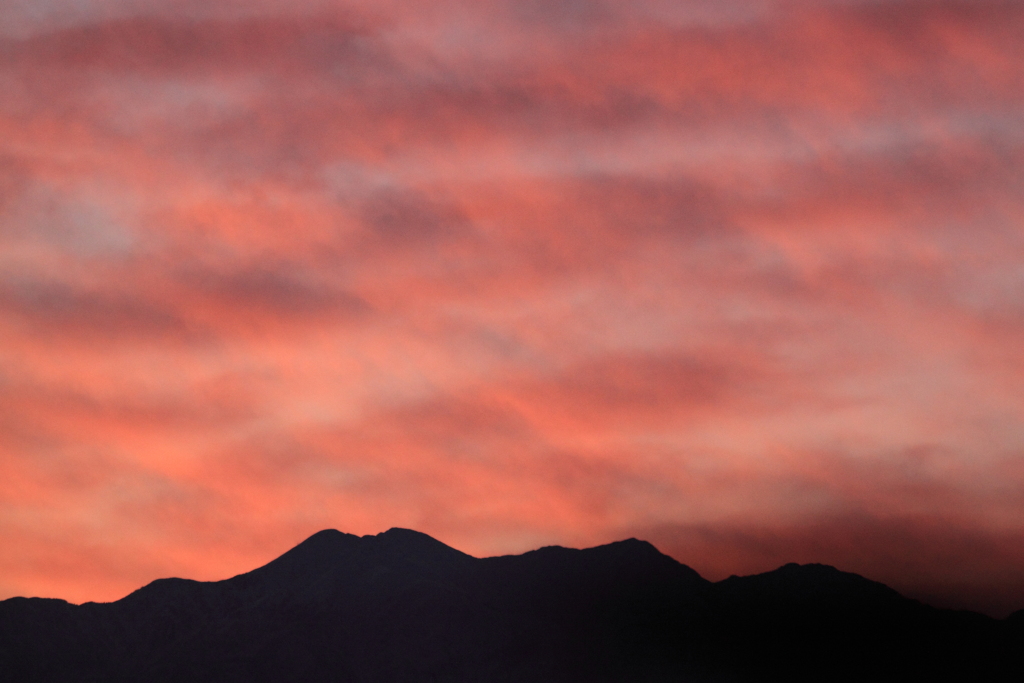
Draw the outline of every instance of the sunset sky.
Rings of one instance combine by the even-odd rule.
[[[109,602],[160,576],[219,580],[263,564],[321,528],[368,535],[396,526],[418,529],[475,556],[516,553],[551,543],[579,547],[639,536],[712,579],[773,569],[786,562],[823,562],[885,582],[915,598],[1002,615],[1024,606],[1024,3],[1014,0],[4,0],[0,5],[0,599],[23,594]]]

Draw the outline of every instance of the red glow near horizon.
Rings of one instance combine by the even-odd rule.
[[[48,0],[0,7],[0,547],[0,594],[110,601],[161,575],[213,580],[250,570],[324,527],[367,535],[395,526],[416,528],[475,555],[521,552],[543,544],[593,545],[631,536],[645,538],[710,578],[768,570],[788,561],[834,563],[933,602],[1004,613],[1024,606],[1024,353],[1024,5],[1003,1],[800,2],[441,0],[419,3],[104,0]]]

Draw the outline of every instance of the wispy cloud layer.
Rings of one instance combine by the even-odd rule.
[[[415,527],[477,554],[516,552],[544,543],[591,544],[640,534],[712,577],[769,569],[788,560],[830,562],[888,581],[912,594],[1001,613],[1024,606],[1020,548],[1024,546],[1024,355],[1024,6],[998,1],[560,2],[179,2],[8,2],[0,10],[0,490],[0,592],[106,601],[162,574],[214,579],[251,568],[322,526],[369,534],[391,526]]]

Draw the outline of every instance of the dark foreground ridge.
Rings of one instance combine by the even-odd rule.
[[[16,598],[0,602],[0,681],[15,683],[91,681],[204,682],[501,682],[788,681],[1024,680],[1024,612],[1000,621],[975,613],[935,609],[903,597],[881,584],[822,565],[787,565],[769,573],[711,583],[647,543],[633,539],[581,551],[551,546],[517,556],[476,559],[415,531],[393,529],[380,535],[359,537],[330,530],[320,532],[266,566],[221,582],[160,579],[115,603],[74,605],[58,600]]]

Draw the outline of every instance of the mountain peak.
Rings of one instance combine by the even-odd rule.
[[[376,535],[363,536],[361,540],[377,552],[381,552],[387,555],[411,560],[432,562],[457,560],[472,558],[469,555],[449,546],[425,533],[403,528],[394,527],[386,531]]]
[[[350,547],[359,540],[358,536],[341,532],[335,529],[325,529],[313,534],[286,553],[282,557],[300,550],[304,553],[318,553],[329,552],[340,547]]]
[[[816,563],[806,564],[788,563],[772,571],[750,576],[732,576],[718,583],[724,594],[740,599],[749,599],[756,594],[761,599],[768,599],[793,604],[814,601],[829,601],[840,600],[865,605],[870,602],[878,604],[905,601],[896,591],[883,584],[868,579],[855,573],[845,572],[829,565]]]
[[[262,567],[243,575],[251,577],[255,575],[278,576],[292,580],[298,575],[317,572],[336,564],[353,553],[360,540],[358,536],[344,533],[334,529],[325,529],[316,533]]]
[[[648,554],[655,554],[662,555],[662,553],[650,542],[631,537],[623,540],[614,542],[608,545],[618,546],[633,552],[640,552]]]
[[[363,538],[376,538],[393,542],[422,542],[427,541],[435,543],[441,543],[425,533],[410,529],[399,527],[393,527],[379,534],[363,536]]]

